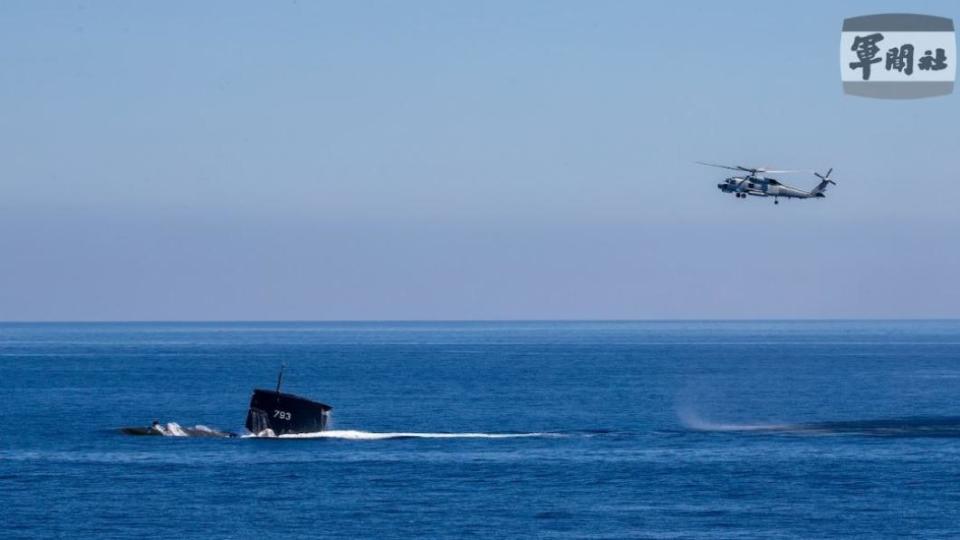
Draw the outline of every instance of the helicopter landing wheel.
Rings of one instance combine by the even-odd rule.
[[[780,203],[779,202],[778,200],[775,200],[775,205]]]

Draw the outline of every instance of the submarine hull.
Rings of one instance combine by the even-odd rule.
[[[162,432],[154,428],[149,426],[145,427],[133,426],[135,427],[126,427],[120,428],[120,432],[126,435],[143,436],[161,436],[164,434]]]
[[[270,390],[256,389],[253,393],[246,419],[245,426],[251,433],[258,434],[270,429],[275,435],[279,435],[299,433],[313,433],[325,430],[329,421],[331,406],[290,394]]]

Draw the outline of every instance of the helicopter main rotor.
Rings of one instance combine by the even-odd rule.
[[[771,169],[760,167],[746,167],[738,165],[731,166],[697,161],[696,163],[703,165],[737,171],[746,172],[750,174],[750,176],[755,176],[760,173],[782,174],[795,173],[808,173],[813,171],[801,170],[785,170]]]

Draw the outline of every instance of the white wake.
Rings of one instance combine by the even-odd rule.
[[[259,437],[289,439],[319,439],[324,438],[350,440],[380,440],[414,438],[423,439],[502,439],[556,436],[552,434],[540,432],[520,433],[497,433],[463,432],[458,433],[440,432],[435,433],[423,432],[372,432],[356,430],[331,430],[319,432],[287,434],[276,436],[269,430],[250,436],[251,437]]]

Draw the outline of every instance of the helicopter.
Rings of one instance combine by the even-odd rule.
[[[800,199],[817,198],[824,198],[826,189],[829,184],[837,185],[835,181],[830,178],[833,168],[829,169],[824,176],[814,171],[790,170],[777,170],[762,168],[755,168],[740,166],[730,166],[697,161],[698,164],[744,172],[744,176],[731,176],[716,186],[724,193],[734,193],[736,197],[745,199],[748,195],[762,197],[774,197],[774,204],[779,204],[779,197]],[[789,186],[773,178],[766,177],[765,174],[804,173],[802,172],[811,172],[821,180],[817,186],[808,191]]]

